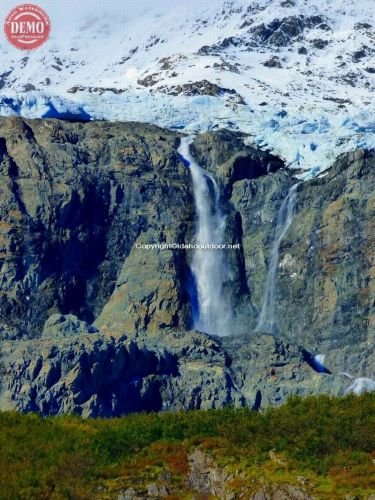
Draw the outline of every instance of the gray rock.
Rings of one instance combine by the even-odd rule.
[[[168,497],[169,495],[168,489],[163,485],[158,485],[155,483],[153,483],[148,486],[148,497],[150,498],[154,498],[159,499],[161,498]]]
[[[116,282],[125,261],[139,238],[155,243],[167,241],[173,242],[185,240],[185,235],[194,218],[189,173],[180,160],[176,151],[178,134],[147,125],[98,123],[71,123],[54,120],[27,120],[12,117],[0,119],[0,174],[1,178],[0,225],[1,259],[0,276],[0,323],[5,334],[0,333],[2,338],[15,337],[40,337],[46,319],[52,314],[73,315],[91,324],[101,311],[114,291]],[[173,297],[179,311],[172,310],[165,324],[176,323],[180,328],[189,327],[184,310],[187,300],[181,285],[183,281],[179,281]],[[149,266],[148,273],[152,273],[154,282],[162,279],[162,270],[155,261],[155,267]],[[174,252],[173,257],[180,273],[184,272],[182,256]],[[136,259],[132,253],[133,262],[150,256],[150,252],[139,250]],[[154,285],[145,290],[145,296],[155,293]]]
[[[329,45],[329,41],[318,38],[311,41],[312,44],[314,48],[320,49],[324,49],[325,48]]]
[[[375,243],[372,230],[375,153],[358,152],[341,157],[325,177],[302,183],[298,189],[296,212],[291,225],[281,243],[277,282],[277,314],[281,336],[292,340],[314,353],[329,353],[342,347],[355,353],[362,350],[362,346],[367,345],[363,355],[372,357],[375,331],[373,326],[374,304],[372,300],[374,283],[371,273]],[[279,171],[272,175],[253,180],[241,180],[234,184],[231,202],[239,213],[245,270],[240,273],[246,275],[249,293],[256,310],[261,308],[268,262],[279,208],[290,187],[296,180]],[[371,377],[371,372],[362,371],[365,366],[356,365],[353,357],[353,366],[346,368]],[[251,330],[251,309],[243,315],[243,320],[248,322]]]
[[[254,331],[262,304],[265,282],[278,214],[290,187],[297,181],[279,158],[245,144],[245,135],[222,130],[197,136],[191,150],[201,165],[215,177],[220,188],[222,208],[226,216],[225,242],[239,243],[241,250],[228,253],[229,278],[223,287],[234,309],[231,337],[219,339],[192,331],[192,311],[187,283],[192,253],[178,250],[142,250],[138,244],[193,241],[195,215],[190,174],[177,153],[179,134],[140,124],[79,123],[13,118],[0,118],[0,241],[2,246],[0,264],[0,407],[48,414],[73,413],[108,416],[143,410],[168,410],[221,407],[228,404],[258,407],[281,403],[289,394],[344,394],[354,382],[350,377],[374,379],[374,221],[375,153],[360,151],[341,156],[325,175],[299,185],[295,216],[281,243],[276,285],[278,332],[276,336]],[[314,355],[325,354],[326,374],[314,372]],[[321,18],[308,21],[313,27],[322,22]]]
[[[200,494],[207,495],[211,494],[215,497],[227,500],[229,496],[226,490],[226,483],[230,478],[225,469],[219,468],[209,456],[198,449],[195,449],[188,457],[189,468],[188,479],[188,483],[193,490],[194,491]]]
[[[177,361],[175,357],[162,349],[154,350],[138,347],[135,343],[121,339],[110,339],[98,334],[89,334],[60,340],[56,343],[51,339],[4,343],[2,360],[5,368],[5,375],[2,385],[3,390],[2,401],[8,401],[8,406],[24,412],[35,411],[45,415],[54,415],[66,413],[75,413],[84,416],[113,416],[135,411],[159,410],[163,407],[158,389],[164,376],[177,374]]]
[[[48,318],[46,322],[42,333],[42,337],[52,337],[61,336],[65,337],[67,336],[83,334],[98,333],[99,331],[97,328],[83,321],[79,320],[76,316],[72,315],[66,315],[54,314]]]
[[[358,62],[367,56],[367,53],[365,49],[361,49],[356,51],[352,54],[352,60],[357,63]]]
[[[132,488],[129,488],[123,492],[119,494],[118,499],[119,500],[143,500],[146,498],[143,496],[138,495],[136,491]]]
[[[280,19],[276,18],[273,21],[266,25],[262,23],[249,29],[254,45],[268,45],[278,47],[286,47],[297,41],[303,40],[305,36],[305,33],[312,29],[317,28],[327,31],[331,29],[322,16],[306,16],[301,15],[297,16],[291,16]]]
[[[227,362],[227,356],[216,341],[203,334],[191,332],[153,340],[147,337],[139,338],[136,342],[123,337],[113,338],[96,333],[23,341],[3,342],[2,348],[0,380],[0,407],[4,409],[14,409],[25,412],[35,411],[45,415],[57,415],[67,413],[75,413],[86,417],[115,416],[137,411],[150,411],[217,408],[231,403],[241,405],[244,400],[235,386]]]
[[[272,57],[263,63],[264,66],[270,68],[282,68],[282,65],[280,60],[279,57],[275,56]]]

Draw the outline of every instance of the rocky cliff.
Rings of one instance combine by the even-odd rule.
[[[180,134],[148,125],[98,122],[87,123],[7,118],[0,119],[0,334],[1,350],[0,407],[52,414],[75,412],[85,415],[120,415],[129,411],[217,407],[229,404],[258,406],[281,402],[288,394],[324,392],[342,395],[352,382],[338,373],[347,372],[355,378],[373,380],[375,319],[374,152],[359,151],[340,157],[324,176],[299,184],[294,218],[281,243],[276,286],[278,335],[254,331],[261,306],[280,205],[297,180],[278,158],[252,147],[245,135],[221,130],[197,136],[191,149],[198,162],[217,180],[221,193],[221,205],[226,217],[226,243],[240,243],[240,250],[228,251],[229,277],[225,286],[233,307],[233,323],[227,337],[215,338],[193,331],[191,281],[192,250],[145,248],[151,244],[194,242],[195,210],[190,172],[177,152]],[[325,371],[317,365],[314,356],[325,353]]]

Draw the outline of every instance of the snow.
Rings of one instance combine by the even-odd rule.
[[[27,52],[14,49],[1,34],[0,93],[0,115],[18,114],[27,117],[56,117],[150,122],[163,127],[183,129],[191,133],[226,127],[249,133],[248,142],[269,150],[283,158],[290,167],[303,169],[302,178],[308,178],[324,171],[340,153],[360,148],[375,148],[375,125],[373,99],[375,75],[366,70],[373,67],[374,30],[364,27],[358,29],[358,23],[373,24],[373,0],[361,0],[361,9],[355,0],[337,0],[322,3],[318,0],[294,0],[295,6],[283,7],[283,0],[259,0],[251,3],[246,0],[193,0],[185,3],[168,0],[126,0],[112,0],[92,3],[52,0],[41,0],[37,3],[46,9],[52,20],[52,32],[50,40],[38,50]],[[250,29],[275,20],[300,15],[308,16],[321,15],[330,29],[313,28],[305,29],[300,39],[294,39],[284,47],[266,43],[256,44]],[[247,104],[237,104],[228,92],[218,96],[167,95],[160,89],[205,80],[226,89],[235,89]],[[4,0],[0,6],[1,19],[17,3],[13,0]],[[267,67],[263,64],[272,57],[278,57],[281,67]],[[328,40],[329,44],[321,50],[312,46],[315,39]],[[352,54],[364,47],[366,55],[355,62]],[[139,84],[148,77],[156,81],[148,88]],[[234,36],[235,43],[218,44]],[[217,46],[208,52],[200,50],[205,46]],[[307,50],[307,55],[297,52],[303,45]],[[122,93],[101,90],[94,87],[112,89]],[[74,94],[70,90],[75,87],[79,88]]]

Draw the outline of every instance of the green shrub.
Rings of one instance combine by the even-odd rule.
[[[284,458],[289,472],[317,475],[330,481],[320,487],[331,490],[336,482],[342,488],[361,488],[369,491],[375,487],[371,472],[375,450],[375,394],[341,398],[332,398],[325,396],[289,399],[283,406],[256,413],[248,409],[225,408],[218,410],[155,414],[130,415],[122,418],[87,420],[72,416],[42,418],[34,414],[23,415],[9,412],[0,413],[0,499],[95,498],[103,485],[125,483],[147,481],[148,476],[165,468],[176,475],[176,482],[187,472],[187,454],[189,449],[200,446],[212,454],[218,463],[250,471],[255,466],[271,470],[269,454],[271,450]]]

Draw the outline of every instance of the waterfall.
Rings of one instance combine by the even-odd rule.
[[[360,395],[366,392],[375,392],[375,380],[365,377],[355,378],[351,375],[347,373],[340,373],[338,374],[348,378],[352,380],[351,385],[345,390],[344,395],[352,393],[358,395]]]
[[[190,153],[190,146],[193,141],[193,137],[186,137],[181,139],[181,144],[178,151],[190,169],[192,179],[197,220],[194,241],[194,245],[199,247],[194,249],[191,267],[195,280],[198,306],[198,313],[194,326],[198,330],[206,333],[220,335],[229,335],[231,322],[231,307],[224,293],[224,283],[228,274],[228,270],[223,249],[215,249],[201,248],[207,245],[224,245],[225,218],[220,209],[220,192],[216,181],[196,163]]]
[[[271,253],[269,266],[266,280],[262,307],[256,330],[260,332],[273,334],[277,333],[276,297],[276,291],[277,271],[279,260],[279,255],[280,245],[292,221],[297,198],[297,189],[299,182],[291,187],[279,210],[278,215],[274,242]]]

